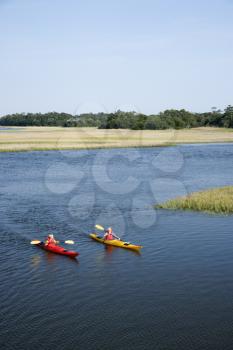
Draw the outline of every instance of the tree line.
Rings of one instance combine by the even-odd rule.
[[[222,111],[214,107],[213,107],[211,112],[199,113],[193,113],[184,109],[178,110],[172,109],[166,110],[155,115],[147,115],[140,113],[132,112],[126,112],[119,110],[113,113],[88,113],[77,115],[73,115],[65,113],[49,112],[51,113],[21,113],[6,115],[0,118],[0,125],[5,126],[49,126],[72,127],[95,127],[103,129],[117,129],[148,130],[177,129],[198,127],[205,126],[212,126],[229,128],[233,128],[233,106],[229,105]]]

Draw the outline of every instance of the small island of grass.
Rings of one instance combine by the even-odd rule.
[[[186,210],[201,211],[210,213],[225,214],[225,215],[229,214],[233,214],[233,186],[226,186],[220,188],[210,189],[205,191],[195,192],[182,197],[178,197],[174,199],[166,201],[165,203],[159,204],[154,207],[158,208],[177,210]]]

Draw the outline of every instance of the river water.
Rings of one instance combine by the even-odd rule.
[[[215,144],[209,145],[185,145],[168,148],[159,148],[81,151],[6,153],[0,153],[0,279],[0,348],[6,350],[44,349],[49,350],[94,349],[108,350],[167,349],[232,349],[233,311],[233,216],[221,216],[190,212],[154,210],[152,204],[193,191],[218,186],[233,184],[233,144]],[[97,223],[106,227],[110,226],[125,240],[144,245],[140,254],[117,248],[107,249],[102,245],[89,239],[88,235]],[[59,240],[74,239],[75,245],[65,247],[79,251],[80,255],[76,260],[46,252],[29,244],[32,239],[44,239],[48,232],[53,232]]]

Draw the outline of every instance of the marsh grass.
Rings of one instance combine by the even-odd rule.
[[[199,192],[195,192],[183,197],[179,197],[166,202],[155,206],[157,208],[179,210],[186,210],[201,211],[210,213],[225,214],[233,214],[233,186],[227,186],[225,187],[217,188]]]
[[[111,130],[91,128],[72,128],[50,127],[17,127],[17,129],[13,128],[6,131],[0,129],[0,152],[28,151],[35,150],[65,150],[105,148],[151,147],[165,146],[183,143],[202,143],[233,142],[233,130],[231,129],[205,127],[201,128],[177,130],[137,130],[117,129]]]

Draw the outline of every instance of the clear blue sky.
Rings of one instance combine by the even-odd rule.
[[[157,0],[62,0],[0,0],[0,115],[16,112],[30,112],[65,111],[69,113],[93,112],[102,111],[110,112],[116,109],[131,110],[147,113],[156,113],[167,108],[185,108],[192,111],[207,111],[213,106],[223,108],[228,104],[233,104],[233,0],[227,0]]]

